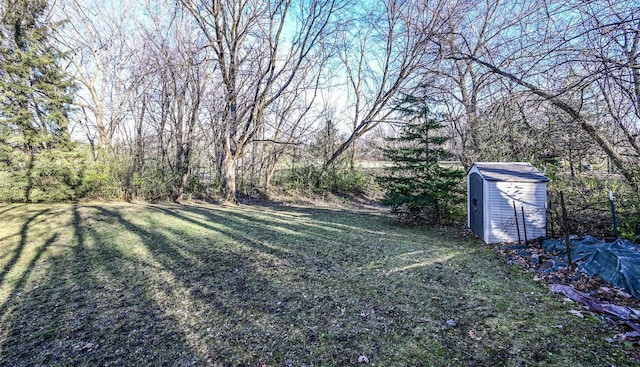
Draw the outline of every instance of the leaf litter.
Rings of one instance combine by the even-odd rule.
[[[636,298],[624,290],[605,281],[600,276],[589,274],[575,265],[570,268],[566,262],[566,255],[559,254],[555,251],[548,252],[547,247],[543,246],[539,240],[533,240],[522,245],[509,243],[505,243],[493,245],[496,250],[507,259],[508,263],[520,266],[527,272],[532,273],[535,280],[545,283],[552,292],[563,295],[568,302],[574,302],[583,307],[581,310],[571,309],[567,312],[579,318],[584,318],[586,314],[595,317],[604,317],[616,335],[605,339],[609,343],[618,342],[627,346],[627,352],[636,360],[640,360],[640,300]],[[596,243],[596,239],[588,237],[588,241]],[[577,262],[585,260],[583,255]]]

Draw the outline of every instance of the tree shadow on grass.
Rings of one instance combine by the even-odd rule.
[[[351,364],[359,351],[403,365],[441,364],[447,361],[453,365],[519,365],[525,363],[553,363],[572,342],[564,339],[562,333],[555,333],[549,325],[537,323],[540,304],[546,293],[540,286],[506,268],[498,257],[487,253],[487,249],[472,243],[462,244],[444,233],[422,236],[420,228],[392,228],[380,225],[381,218],[377,215],[318,209],[295,209],[276,212],[268,210],[258,216],[255,208],[213,208],[194,206],[148,206],[153,210],[210,231],[220,232],[234,241],[262,253],[286,260],[290,266],[276,265],[271,276],[279,293],[256,308],[268,313],[281,313],[282,317],[271,325],[274,330],[289,331],[282,324],[295,323],[302,337],[287,339],[293,349],[307,344],[309,354],[336,364]],[[578,365],[595,363],[591,354],[565,356],[561,357]],[[550,322],[562,322],[558,312]],[[268,272],[270,266],[262,264],[258,268]],[[456,327],[449,326],[446,320],[455,320]],[[381,241],[377,242],[376,233],[380,233]]]
[[[266,329],[277,320],[276,307],[272,300],[284,291],[267,278],[254,272],[251,255],[235,251],[228,251],[224,247],[214,246],[170,227],[151,231],[126,219],[116,212],[100,207],[91,207],[102,215],[115,219],[122,228],[131,233],[137,233],[154,260],[158,262],[158,268],[148,282],[157,287],[155,299],[167,311],[184,315],[176,322],[184,326],[192,348],[199,350],[201,359],[209,364],[234,365],[252,365],[273,358],[272,337]],[[207,228],[212,234],[217,229]],[[185,300],[184,304],[174,305]]]
[[[29,228],[32,223],[40,216],[45,215],[50,209],[43,209],[29,217],[24,223],[21,228],[20,233],[20,240],[9,261],[5,264],[0,272],[0,287],[4,284],[4,280],[8,273],[11,271],[22,256],[24,249],[28,242]],[[38,254],[39,256],[41,252],[39,250]],[[30,267],[34,266],[32,263]],[[25,272],[27,275],[29,274]]]
[[[160,309],[174,318],[175,323],[182,332],[191,352],[196,353],[200,362],[206,364],[257,364],[261,354],[268,355],[253,349],[265,348],[269,343],[259,322],[265,311],[262,305],[279,292],[268,279],[252,271],[251,260],[243,254],[204,244],[192,236],[181,232],[169,226],[149,230],[144,222],[128,220],[119,212],[105,207],[89,206],[95,212],[95,216],[114,220],[114,225],[126,232],[135,234],[143,243],[141,250],[148,252],[147,263],[154,263],[154,268],[147,275],[144,285],[152,290],[149,295]],[[126,256],[126,262],[131,262],[131,256]]]
[[[379,365],[523,365],[538,358],[542,363],[568,346],[555,334],[534,330],[540,326],[519,317],[518,312],[533,316],[536,309],[527,305],[541,295],[538,288],[518,278],[503,287],[495,281],[510,277],[509,270],[492,271],[500,263],[494,258],[449,241],[427,243],[416,231],[385,228],[378,222],[359,224],[373,219],[366,215],[313,210],[271,211],[241,210],[230,208],[165,205],[77,205],[69,209],[68,222],[73,234],[70,245],[54,238],[44,251],[50,252],[45,263],[43,254],[32,266],[40,266],[45,275],[33,282],[24,281],[8,306],[0,328],[7,331],[1,345],[0,364],[11,365],[246,365],[353,365],[363,353]],[[508,296],[515,291],[531,294],[516,306]],[[547,339],[538,354],[515,344],[541,345],[536,339]],[[454,318],[458,326],[449,328],[444,321]],[[379,243],[375,233],[389,233]]]
[[[222,211],[200,206],[184,205],[168,207],[149,206],[150,210],[155,210],[209,229],[217,229],[239,242],[246,243],[260,250],[293,261],[296,265],[329,268],[340,266],[365,266],[372,262],[378,262],[388,257],[398,255],[398,246],[390,246],[389,242],[413,244],[417,234],[423,235],[416,229],[389,230],[389,225],[385,222],[386,217],[377,213],[355,212],[344,210],[292,207],[290,211],[280,207],[276,209],[261,207],[250,208],[251,214],[238,207]],[[430,247],[434,258],[451,251],[450,242],[433,242]],[[255,211],[264,211],[264,215],[255,215]],[[422,248],[423,244],[417,244],[416,249]],[[279,245],[285,243],[285,248]]]
[[[0,210],[0,215],[2,215],[10,211],[17,209],[26,205],[27,204],[14,204],[8,206],[4,209]]]
[[[149,274],[153,269],[146,269],[139,264],[129,263],[119,250],[112,244],[101,241],[101,234],[91,224],[85,223],[89,218],[93,223],[105,220],[113,220],[112,213],[96,212],[75,206],[68,212],[70,229],[73,233],[72,244],[56,243],[58,233],[52,235],[31,261],[29,269],[38,266],[47,274],[37,279],[27,280],[29,273],[25,272],[14,288],[12,295],[3,306],[3,311],[10,310],[3,318],[1,328],[8,331],[3,337],[0,364],[15,366],[54,365],[81,365],[85,366],[110,365],[186,366],[202,363],[199,354],[189,344],[175,317],[165,312],[149,292]],[[38,263],[43,253],[57,246],[57,251],[51,252],[46,262]],[[36,285],[29,288],[24,285],[28,282]],[[123,230],[115,226],[111,230]]]
[[[4,314],[12,303],[25,289],[26,284],[31,274],[34,270],[36,265],[43,255],[49,248],[52,244],[56,242],[58,238],[58,233],[55,233],[47,239],[42,246],[38,248],[34,256],[30,259],[28,264],[18,279],[14,284],[11,291],[4,302],[0,306],[0,314]]]
[[[253,215],[233,210],[218,211],[209,208],[170,206],[149,206],[151,210],[160,212],[182,221],[210,230],[220,232],[234,241],[266,254],[287,260],[289,267],[283,270],[283,265],[275,266],[273,279],[281,284],[277,293],[257,307],[266,312],[282,312],[284,320],[294,320],[306,340],[296,340],[297,343],[309,345],[317,349],[319,354],[338,364],[352,363],[360,350],[368,349],[371,354],[388,347],[387,342],[411,332],[412,328],[423,327],[426,332],[439,330],[447,318],[453,317],[450,310],[445,310],[428,296],[429,289],[426,285],[415,286],[443,271],[439,281],[448,283],[448,287],[431,287],[439,299],[458,307],[483,302],[475,299],[461,299],[456,287],[464,284],[464,279],[452,274],[456,265],[447,265],[446,248],[442,244],[442,254],[436,249],[424,256],[432,262],[421,260],[428,266],[406,268],[420,272],[406,276],[400,271],[393,276],[388,276],[387,267],[382,258],[396,256],[401,247],[389,246],[389,242],[371,244],[361,240],[364,229],[358,230],[352,226],[338,227],[332,224],[347,222],[352,213],[342,214],[348,217],[336,218],[334,211],[322,212],[303,212],[311,215],[308,221],[297,223],[273,217],[271,212],[261,219]],[[417,323],[414,317],[422,311],[431,307],[433,311],[423,315]],[[379,261],[379,268],[366,268],[372,261]],[[406,241],[412,240],[411,234],[396,235]],[[259,266],[267,272],[269,267],[264,263]],[[363,220],[371,219],[365,214]],[[469,309],[470,314],[478,311]]]

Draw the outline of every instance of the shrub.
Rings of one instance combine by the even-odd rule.
[[[76,200],[83,195],[83,179],[86,168],[86,157],[79,145],[69,145],[71,146],[34,153],[32,157],[21,151],[16,151],[3,155],[3,163],[0,167],[0,201],[7,202],[42,202],[47,203]],[[27,162],[31,158],[31,165]]]
[[[361,170],[340,166],[332,168],[325,172],[321,179],[321,169],[313,165],[309,164],[301,167],[281,171],[274,183],[282,187],[285,192],[289,192],[293,191],[314,194],[330,193],[339,195],[348,194],[353,194],[357,195],[366,193],[375,182]]]
[[[608,194],[610,190],[614,192],[619,233],[620,237],[637,242],[640,238],[640,194],[618,176],[612,174],[592,173],[575,177],[559,174],[551,183],[549,187],[551,230],[548,235],[560,236],[559,224],[560,212],[559,191],[563,192],[568,214],[569,228],[572,234],[585,235],[590,235],[598,237],[612,237],[614,234]]]

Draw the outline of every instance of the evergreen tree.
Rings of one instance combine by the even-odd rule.
[[[383,149],[384,156],[393,161],[393,165],[385,169],[385,175],[375,178],[381,187],[386,191],[382,203],[391,207],[393,212],[412,221],[425,221],[433,223],[454,219],[456,215],[456,207],[463,199],[461,184],[464,172],[460,170],[445,168],[439,165],[439,160],[448,159],[452,155],[444,149],[443,145],[449,138],[438,132],[443,125],[435,119],[427,104],[426,99],[418,96],[405,95],[395,109],[403,115],[409,118],[399,137],[385,139],[398,143],[399,147]]]
[[[74,89],[71,80],[61,69],[58,64],[62,58],[61,54],[53,45],[51,41],[54,28],[45,17],[48,5],[46,0],[0,0],[0,92],[0,165],[10,169],[12,181],[23,181],[24,200],[29,201],[32,188],[36,185],[33,174],[34,161],[39,153],[62,147],[69,143],[67,113]]]

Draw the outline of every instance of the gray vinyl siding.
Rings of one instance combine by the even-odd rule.
[[[527,238],[531,239],[546,235],[546,182],[487,181],[486,182],[486,208],[485,225],[486,229],[484,241],[488,243],[509,242],[516,242],[518,238],[514,213],[513,203],[516,203],[520,233],[523,241],[524,235],[521,207],[524,208]]]

